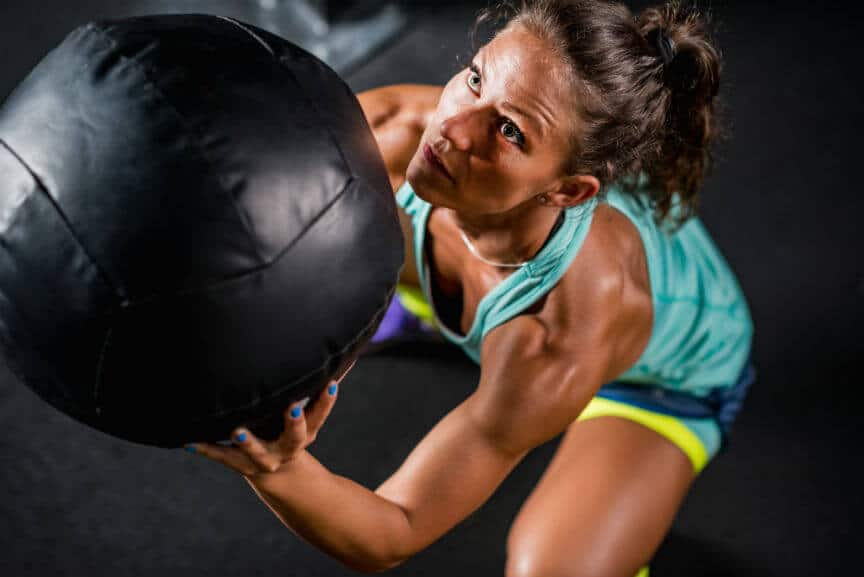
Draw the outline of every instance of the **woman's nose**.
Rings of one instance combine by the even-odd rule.
[[[451,142],[454,148],[463,152],[467,152],[481,145],[485,136],[483,112],[472,108],[465,108],[448,117],[442,121],[440,130],[443,137]]]

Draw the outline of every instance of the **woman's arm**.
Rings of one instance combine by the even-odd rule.
[[[351,480],[331,473],[305,450],[276,473],[245,477],[259,496],[285,525],[299,536],[353,569],[366,572],[378,572],[394,567],[431,543],[482,504],[518,462],[522,455],[510,453],[497,445],[471,416],[471,401],[466,401],[441,420],[415,449],[397,473],[374,492]]]
[[[598,340],[609,333],[595,324],[571,335],[566,346],[550,342],[547,323],[532,316],[521,316],[492,331],[483,342],[481,382],[474,393],[439,422],[415,448],[400,468],[374,492],[348,479],[332,474],[305,450],[276,473],[248,476],[247,481],[277,516],[295,533],[354,569],[371,572],[384,570],[399,564],[440,537],[482,505],[527,452],[564,431],[573,422],[596,391],[608,371],[608,349]],[[580,350],[592,352],[583,356],[573,353]]]

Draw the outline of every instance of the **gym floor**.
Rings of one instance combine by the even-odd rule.
[[[717,168],[704,187],[703,219],[737,273],[750,302],[757,330],[754,353],[759,376],[736,425],[730,450],[709,466],[696,483],[652,565],[652,576],[780,576],[844,575],[859,570],[857,521],[864,513],[854,459],[861,454],[861,419],[853,402],[862,372],[852,365],[864,357],[864,243],[855,219],[864,213],[859,181],[853,175],[861,145],[863,84],[859,82],[861,11],[844,3],[714,1],[712,5],[726,64],[723,86],[733,138],[721,148]],[[294,536],[265,508],[239,475],[181,450],[168,451],[126,443],[90,429],[55,411],[10,376],[0,361],[0,575],[136,575],[252,575],[345,576],[354,574]],[[449,346],[404,345],[362,359],[343,384],[340,400],[312,451],[328,468],[372,488],[385,479],[436,421],[472,390],[480,371]],[[0,98],[5,97],[47,51],[75,27],[91,19],[168,11],[222,13],[248,21],[254,17],[252,1],[4,0],[0,4]],[[410,23],[395,41],[346,75],[356,91],[395,82],[444,83],[470,54],[468,31],[479,2],[421,2],[405,3]],[[389,574],[396,575],[503,575],[507,528],[555,450],[556,440],[532,452],[488,503],[443,539]]]

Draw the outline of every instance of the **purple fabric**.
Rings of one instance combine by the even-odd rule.
[[[397,294],[393,298],[376,332],[371,339],[370,343],[377,343],[388,340],[415,335],[423,334],[428,332],[418,319],[402,305]]]

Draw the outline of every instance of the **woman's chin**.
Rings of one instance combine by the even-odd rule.
[[[426,185],[427,184],[422,182],[414,183],[409,177],[408,180],[414,192],[419,198],[436,207],[456,209],[453,205],[441,191],[437,187]]]
[[[428,174],[421,169],[416,171],[412,162],[406,171],[406,178],[416,195],[423,200],[431,204],[437,205],[441,204],[440,194],[436,193],[438,188]]]

